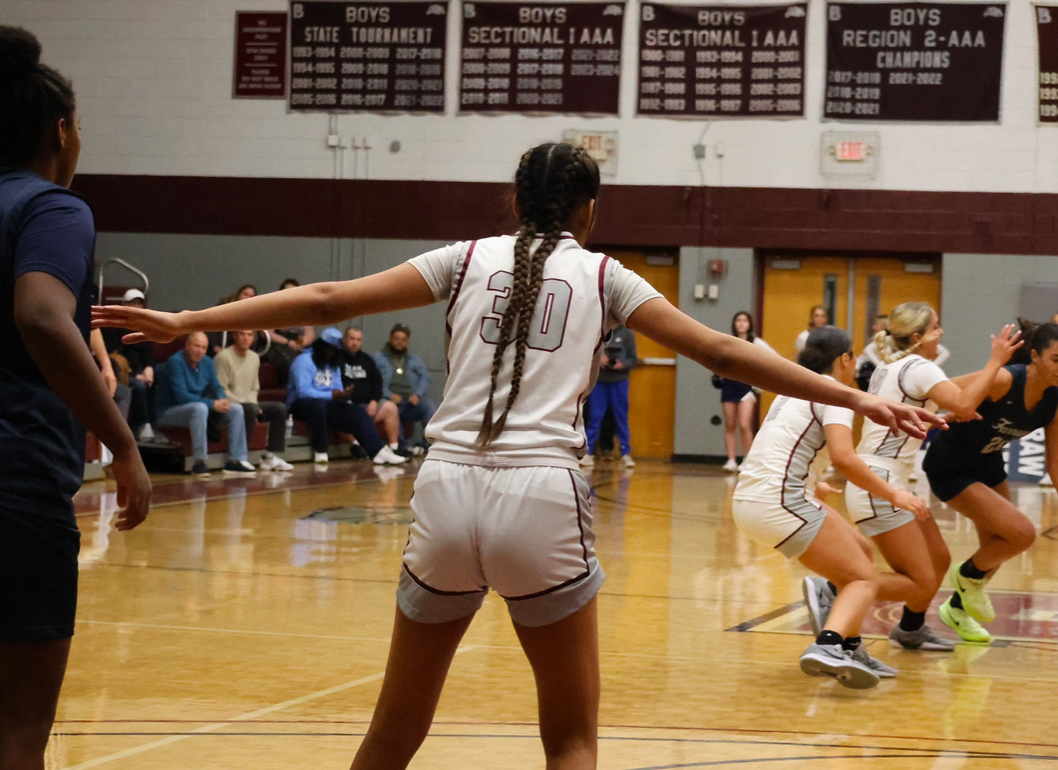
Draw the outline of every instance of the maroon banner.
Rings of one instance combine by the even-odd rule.
[[[236,11],[233,89],[233,98],[286,98],[287,13]]]
[[[644,2],[641,7],[637,115],[679,117],[803,117],[805,38],[807,3],[775,6],[698,6],[666,5]]]
[[[1038,102],[1039,106],[1038,119],[1040,123],[1058,123],[1058,6],[1036,6],[1036,12],[1038,47]]]
[[[623,2],[556,4],[552,3],[464,2],[460,86],[460,112],[566,113],[616,115],[618,111],[621,43],[625,7]]]
[[[444,112],[444,67],[448,4],[440,2],[349,3],[313,0],[291,3],[291,81],[289,109],[293,111],[389,111]]]
[[[1006,4],[1002,3],[833,3],[827,3],[827,70],[824,118],[846,120],[946,122],[998,121]]]

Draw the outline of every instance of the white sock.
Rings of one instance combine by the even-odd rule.
[[[388,445],[390,449],[396,451],[399,447],[399,443],[397,442],[392,442]]]

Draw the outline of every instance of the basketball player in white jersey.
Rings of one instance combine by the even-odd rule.
[[[596,767],[599,676],[595,596],[604,577],[594,553],[589,487],[579,470],[578,457],[586,451],[580,408],[592,387],[606,333],[620,322],[723,375],[774,391],[853,408],[892,427],[924,436],[923,423],[939,424],[934,415],[843,387],[734,337],[708,329],[678,311],[643,280],[613,260],[582,248],[594,224],[599,178],[597,165],[585,151],[566,144],[542,144],[523,155],[516,177],[515,206],[520,222],[518,234],[460,243],[430,252],[385,272],[348,282],[315,284],[211,309],[172,315],[110,307],[96,308],[96,325],[118,325],[139,331],[126,339],[170,339],[194,328],[275,328],[336,323],[342,319],[447,301],[448,375],[444,399],[427,430],[433,446],[416,479],[412,505],[415,516],[404,557],[390,657],[373,721],[353,762],[353,768],[405,768],[428,733],[450,662],[467,627],[490,587],[506,599],[518,635],[535,673],[547,770]]]
[[[859,689],[875,686],[880,679],[896,676],[896,670],[872,658],[861,643],[860,625],[875,598],[891,599],[913,586],[904,575],[875,575],[870,543],[836,512],[815,500],[815,483],[830,463],[851,482],[861,484],[879,497],[919,516],[929,516],[925,502],[881,479],[856,455],[852,441],[852,410],[786,397],[775,400],[744,463],[731,507],[738,527],[755,542],[772,547],[830,580],[837,588],[826,618],[811,610],[816,641],[801,655],[801,669],[812,676],[833,676],[846,686]],[[855,361],[848,333],[829,325],[811,330],[797,361],[803,366],[847,385],[854,381]]]
[[[888,329],[877,334],[874,340],[882,362],[871,377],[870,392],[892,400],[897,400],[936,411],[942,407],[957,421],[972,420],[993,379],[1021,343],[1014,325],[1005,326],[998,337],[992,337],[992,354],[985,368],[971,376],[971,381],[960,389],[934,362],[943,332],[936,312],[925,302],[902,303],[890,315]],[[946,651],[954,650],[955,642],[937,635],[925,622],[926,613],[950,566],[950,554],[932,514],[918,515],[850,480],[845,492],[847,511],[863,534],[873,539],[893,571],[910,579],[909,592],[895,598],[905,604],[899,624],[889,632],[890,644],[897,648]],[[904,434],[896,434],[872,423],[866,423],[856,451],[874,474],[898,490],[908,490],[908,481],[921,440]],[[834,590],[819,578],[805,578],[803,588],[814,626],[824,623]],[[831,456],[852,452],[851,430],[831,439]]]

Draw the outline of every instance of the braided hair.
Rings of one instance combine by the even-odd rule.
[[[0,166],[25,167],[34,161],[50,128],[59,119],[72,120],[76,107],[74,94],[71,83],[54,69],[40,63],[41,45],[35,36],[22,28],[0,25]]]
[[[486,449],[503,431],[509,413],[519,394],[532,319],[542,285],[545,262],[558,245],[564,227],[576,209],[597,198],[600,182],[598,165],[583,148],[564,143],[545,143],[528,151],[522,156],[515,178],[515,201],[520,223],[514,247],[513,283],[508,303],[501,322],[492,364],[489,395],[476,445],[480,449]],[[511,386],[505,407],[498,420],[494,420],[493,400],[505,352],[513,342],[515,348]],[[537,238],[542,238],[534,250],[533,245]]]

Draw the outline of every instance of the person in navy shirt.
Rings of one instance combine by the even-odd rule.
[[[935,496],[974,522],[981,546],[963,563],[953,563],[949,575],[955,592],[939,609],[940,618],[969,642],[987,643],[992,636],[981,624],[994,620],[996,614],[984,587],[1002,564],[1028,549],[1036,539],[1036,526],[1012,504],[1002,453],[1009,442],[1045,427],[1046,466],[1053,479],[1058,471],[1058,423],[1054,420],[1058,407],[1058,324],[1046,323],[1036,328],[1025,347],[1029,348],[1030,363],[1008,365],[997,372],[986,398],[976,409],[982,419],[956,423],[936,438],[928,450],[923,467]],[[971,374],[951,379],[960,387],[977,375]]]
[[[0,587],[0,767],[9,770],[38,770],[42,767],[73,636],[77,594],[79,535],[72,502],[84,476],[85,426],[111,450],[121,512],[116,527],[123,531],[141,524],[149,510],[151,486],[131,431],[114,403],[88,348],[95,235],[93,216],[86,202],[69,190],[78,162],[80,143],[75,97],[69,80],[41,62],[38,39],[23,29],[0,25]]]
[[[214,362],[206,356],[210,342],[204,333],[195,333],[188,336],[184,351],[173,355],[161,368],[156,389],[155,408],[159,425],[187,428],[191,435],[194,462],[192,474],[208,477],[207,456],[207,424],[212,414],[219,416],[227,427],[228,437],[227,461],[222,469],[226,475],[255,475],[256,471],[248,461],[246,429],[242,404],[230,401],[217,378]]]

